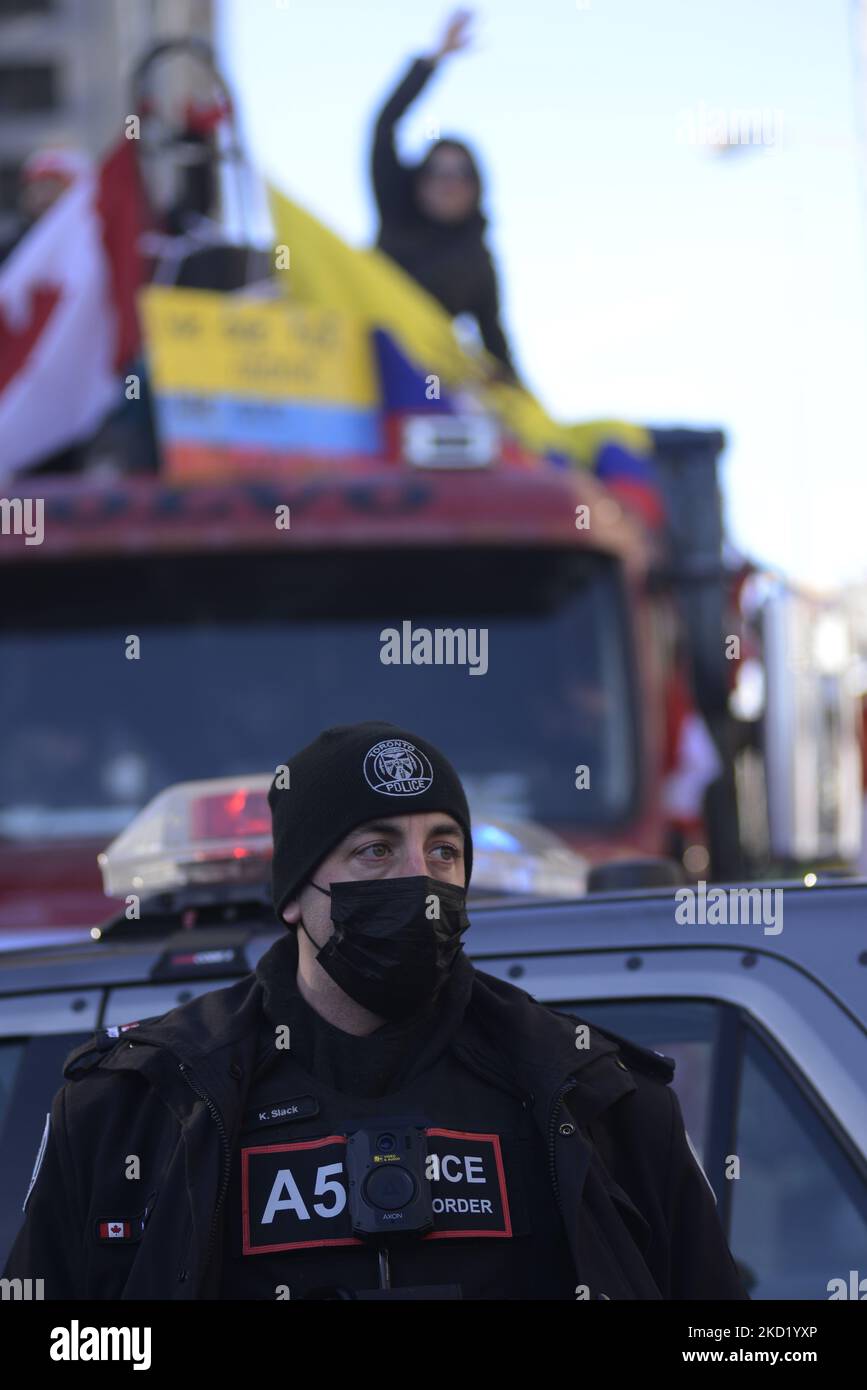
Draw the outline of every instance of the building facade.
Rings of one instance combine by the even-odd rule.
[[[191,36],[213,38],[213,0],[0,0],[0,239],[10,234],[15,222],[21,164],[32,152],[56,143],[99,156],[122,133],[124,118],[130,114],[130,76],[137,61],[158,39]],[[163,81],[177,86],[179,93],[189,82],[189,66],[182,59],[167,65]]]

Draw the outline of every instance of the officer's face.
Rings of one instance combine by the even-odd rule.
[[[331,882],[425,875],[463,887],[466,882],[463,832],[457,822],[445,813],[431,812],[382,818],[366,823],[350,832],[320,865],[312,876],[320,888],[330,888]],[[297,899],[286,906],[283,916],[287,923],[297,923],[302,913],[306,929],[321,946],[332,932],[329,898],[307,885]]]

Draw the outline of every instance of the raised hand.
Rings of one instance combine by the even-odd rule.
[[[452,53],[455,53],[470,46],[471,38],[468,29],[473,17],[472,11],[466,10],[457,10],[449,18],[439,47],[432,56],[435,62]]]

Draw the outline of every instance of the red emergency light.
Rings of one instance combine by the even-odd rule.
[[[190,803],[189,814],[192,839],[204,841],[231,839],[242,840],[250,836],[271,835],[271,818],[266,793],[242,787],[234,791],[219,795],[203,795]],[[237,857],[243,856],[247,851],[240,847],[236,852]]]

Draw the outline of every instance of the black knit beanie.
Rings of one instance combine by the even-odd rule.
[[[276,774],[268,795],[272,816],[274,849],[272,873],[272,896],[277,919],[314,869],[350,831],[369,820],[409,813],[439,811],[452,815],[463,830],[467,885],[472,871],[472,844],[469,807],[459,777],[449,761],[427,741],[392,724],[373,721],[329,728],[287,762]]]

